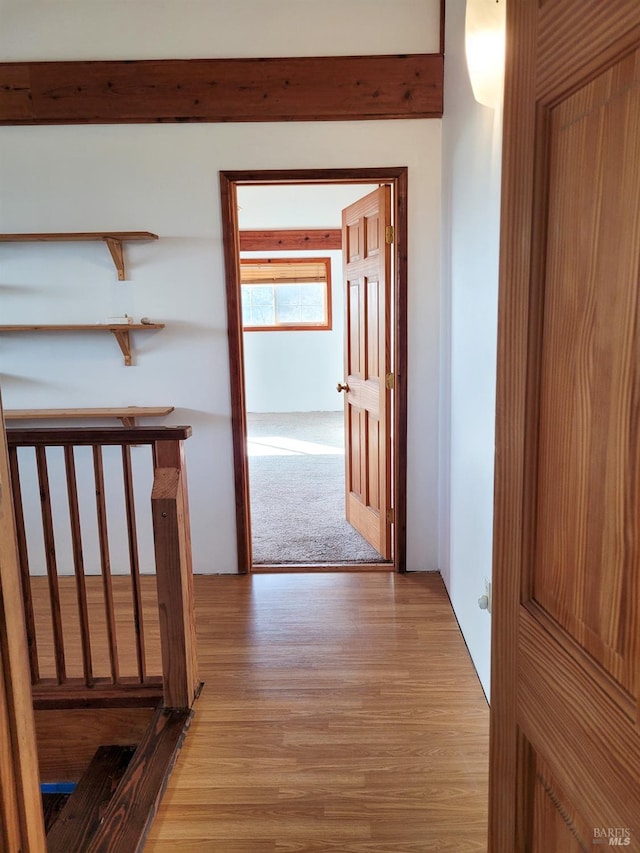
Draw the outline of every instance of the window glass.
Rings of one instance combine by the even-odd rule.
[[[241,292],[243,325],[246,330],[257,331],[316,329],[331,329],[331,283],[329,258],[272,259],[241,259]]]

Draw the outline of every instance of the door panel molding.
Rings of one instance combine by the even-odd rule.
[[[489,853],[587,850],[606,831],[632,832],[631,845],[638,845],[640,788],[639,622],[638,443],[638,236],[640,177],[636,152],[639,124],[640,6],[625,0],[604,7],[567,0],[508,3],[500,265],[494,537],[489,833]]]
[[[392,554],[390,511],[392,507],[391,393],[384,379],[392,369],[389,343],[391,338],[391,245],[385,241],[387,230],[391,225],[391,187],[383,185],[350,205],[342,211],[343,242],[347,250],[343,255],[343,285],[345,297],[344,381],[348,387],[345,394],[346,480],[346,520],[387,560]]]
[[[408,172],[407,167],[383,167],[378,168],[220,171],[220,181],[222,224],[228,321],[229,363],[235,494],[238,573],[249,573],[252,565],[246,411],[243,360],[243,337],[240,299],[239,238],[237,210],[237,186],[245,184],[324,184],[341,183],[350,184],[389,183],[393,188],[395,229],[395,258],[392,287],[394,326],[394,352],[395,378],[393,419],[394,488],[393,565],[398,572],[406,572],[406,522],[407,374],[408,283],[407,274],[407,206]]]

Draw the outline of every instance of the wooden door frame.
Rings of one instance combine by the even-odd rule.
[[[383,167],[379,168],[220,171],[221,208],[228,323],[229,361],[235,490],[238,573],[251,573],[252,561],[246,405],[239,260],[240,254],[237,206],[237,186],[244,184],[274,185],[289,184],[359,184],[386,183],[392,186],[395,233],[392,285],[393,319],[393,371],[395,375],[393,402],[393,502],[395,517],[393,535],[393,569],[399,572],[406,572],[407,395],[408,351],[407,347],[408,303],[407,250],[408,246],[407,213],[408,167]]]

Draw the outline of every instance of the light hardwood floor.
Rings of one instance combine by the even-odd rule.
[[[319,574],[196,577],[200,666],[205,688],[195,707],[195,717],[146,843],[146,853],[302,853],[405,853],[486,851],[488,740],[488,708],[438,574]]]

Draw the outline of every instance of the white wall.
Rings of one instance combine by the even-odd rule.
[[[0,0],[0,55],[4,61],[39,60],[184,58],[380,54],[437,52],[439,48],[439,0],[308,0]]]
[[[0,128],[0,228],[1,232],[149,230],[161,235],[157,242],[126,246],[130,282],[118,283],[106,247],[94,244],[3,244],[0,253],[0,319],[1,323],[93,322],[121,312],[167,322],[164,331],[134,334],[135,366],[125,368],[115,343],[107,334],[4,335],[0,339],[0,380],[6,408],[173,404],[177,410],[166,423],[191,423],[194,434],[187,444],[195,571],[236,571],[235,518],[225,295],[218,175],[220,170],[405,166],[409,168],[409,459],[407,536],[409,569],[437,569],[440,183],[440,120],[368,122],[14,127]],[[352,53],[356,47],[363,52],[434,51],[438,49],[438,0],[330,0],[323,4],[294,0],[0,0],[0,51],[6,60]],[[152,566],[150,547],[144,546],[143,567]],[[116,521],[112,541],[123,537]]]
[[[319,253],[331,259],[332,300],[332,329],[327,331],[247,332],[244,336],[245,382],[247,410],[251,412],[342,411],[344,398],[336,391],[336,383],[343,380],[344,300],[342,278],[342,252],[335,250]],[[239,223],[241,229],[306,228],[341,228],[341,210],[374,189],[367,185],[301,185],[297,186],[242,186],[238,187]],[[319,252],[243,252],[241,257],[315,257]]]
[[[464,59],[464,25],[465,3],[461,0],[446,3],[445,113],[443,121],[443,225],[442,386],[444,391],[441,421],[441,540],[440,567],[457,617],[487,696],[490,676],[490,616],[478,608],[477,600],[484,592],[485,579],[491,579],[492,549],[493,480],[498,272],[501,114],[474,102]]]
[[[234,571],[236,566],[232,444],[218,170],[408,165],[409,169],[410,323],[408,537],[408,558],[410,569],[437,569],[437,438],[439,281],[440,125],[439,120],[384,122],[191,125],[170,125],[3,128],[0,132],[0,231],[149,230],[161,235],[157,242],[128,245],[126,249],[130,281],[119,283],[105,247],[98,244],[5,244],[0,248],[1,323],[96,322],[115,312],[165,321],[166,330],[134,334],[135,366],[125,368],[115,343],[107,334],[0,336],[0,379],[6,408],[172,404],[177,410],[166,422],[192,424],[194,433],[187,446],[195,571]],[[142,562],[148,567],[152,557],[147,551]]]

